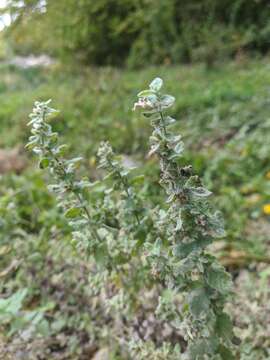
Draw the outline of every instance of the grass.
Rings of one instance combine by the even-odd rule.
[[[255,264],[269,257],[269,217],[263,211],[263,205],[270,203],[270,181],[268,172],[270,168],[269,118],[270,110],[269,92],[270,74],[270,63],[266,60],[227,64],[208,70],[203,66],[154,67],[136,72],[109,68],[99,69],[67,69],[57,65],[49,70],[36,69],[22,70],[6,65],[0,65],[0,123],[1,129],[0,148],[24,145],[29,135],[29,130],[26,125],[28,115],[35,100],[53,99],[52,105],[62,111],[54,121],[55,129],[61,133],[64,142],[70,144],[70,152],[85,156],[85,171],[92,179],[97,176],[95,165],[95,153],[101,140],[110,140],[116,151],[145,164],[146,180],[145,187],[150,181],[157,185],[158,174],[155,159],[146,159],[148,136],[151,130],[148,123],[131,110],[138,90],[145,87],[155,76],[163,77],[168,93],[175,95],[177,100],[173,113],[178,120],[176,125],[183,136],[186,146],[186,154],[183,162],[191,162],[197,172],[203,175],[206,185],[215,192],[217,205],[225,215],[227,234],[223,247],[231,261],[231,271],[237,268],[254,269]],[[18,208],[20,235],[11,233],[17,256],[24,259],[21,269],[0,288],[4,294],[21,287],[31,288],[30,304],[53,301],[56,305],[52,317],[63,322],[70,329],[76,329],[80,324],[81,333],[70,342],[82,341],[77,338],[90,331],[88,327],[88,309],[80,295],[85,279],[76,269],[77,263],[69,246],[69,230],[59,211],[54,208],[54,200],[47,192],[44,180],[29,160],[29,166],[21,176],[6,175],[1,178],[0,189],[2,196],[2,216],[5,211],[5,196],[12,200]],[[68,267],[69,278],[62,287],[56,275],[60,275],[66,260]],[[69,313],[68,301],[79,301],[80,315],[76,318],[76,311]],[[148,186],[154,201],[159,201],[159,186]],[[63,309],[59,312],[59,296],[64,293],[66,298]],[[253,358],[264,359],[264,357],[251,352]],[[49,276],[56,281],[54,285],[45,279]],[[73,289],[79,277],[82,285]],[[69,344],[70,349],[77,345]],[[7,266],[7,260],[1,265]],[[53,292],[49,286],[54,286]]]

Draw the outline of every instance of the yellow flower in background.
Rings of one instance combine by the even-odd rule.
[[[264,214],[269,215],[270,215],[270,204],[267,204],[263,206],[263,210]]]
[[[266,177],[269,181],[270,179],[270,172],[269,170],[266,174]]]
[[[90,166],[95,166],[96,164],[96,158],[97,157],[94,156],[90,157],[89,162]]]

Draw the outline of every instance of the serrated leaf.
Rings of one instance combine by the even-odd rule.
[[[173,105],[175,101],[175,98],[173,96],[169,95],[163,95],[161,99],[161,104],[162,108],[167,108]]]
[[[196,318],[200,318],[203,314],[208,312],[210,304],[210,301],[206,293],[204,288],[199,288],[194,290],[193,290],[188,297],[189,308],[192,315]]]
[[[234,334],[233,333],[233,325],[231,320],[228,314],[224,313],[222,313],[218,315],[216,321],[216,331],[219,336],[228,341],[230,341],[232,338]]]
[[[207,197],[211,195],[213,193],[211,192],[205,188],[203,187],[196,187],[198,188],[192,187],[194,188],[189,188],[190,191],[192,195],[196,196],[197,197]]]
[[[156,78],[150,83],[149,88],[154,91],[156,92],[160,90],[163,84],[163,80],[160,78],[158,77]]]
[[[200,340],[195,343],[191,344],[188,349],[189,359],[192,360],[202,360],[205,358],[204,355],[210,354],[211,350],[207,341],[205,340]]]
[[[209,286],[215,289],[221,293],[226,293],[231,290],[232,284],[232,282],[230,274],[226,272],[224,268],[218,265],[214,264],[213,264],[209,270],[207,274],[207,282]]]
[[[175,246],[174,251],[175,255],[180,258],[183,259],[187,257],[190,253],[198,248],[196,241],[192,241],[194,242],[186,243],[182,243]]]
[[[176,122],[177,121],[173,118],[169,116],[168,115],[165,119],[165,123],[166,125],[170,125]]]
[[[81,213],[81,208],[75,207],[69,209],[65,212],[64,216],[69,219],[72,219],[78,217]]]
[[[210,220],[211,220],[211,232],[212,232],[214,237],[216,237],[220,238],[225,236],[226,234],[226,232],[224,228],[224,221],[222,216],[220,212],[216,211],[213,215],[212,213]]]
[[[107,246],[104,244],[103,244],[99,246],[95,249],[94,257],[97,264],[103,267],[107,262],[108,261],[108,257]]]

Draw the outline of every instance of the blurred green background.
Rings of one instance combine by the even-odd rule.
[[[270,4],[268,0],[188,0],[58,0],[24,0],[7,1],[9,11],[14,21],[10,29],[13,47],[22,54],[44,51],[56,56],[75,61],[80,61],[86,64],[140,67],[156,64],[173,64],[203,61],[210,65],[216,60],[224,60],[230,58],[240,56],[244,53],[253,54],[267,54],[269,47],[270,25]]]
[[[70,244],[70,229],[46,187],[47,176],[39,171],[31,157],[23,148],[29,135],[26,123],[34,101],[53,98],[53,106],[61,110],[54,122],[54,128],[61,133],[64,142],[70,144],[70,155],[83,155],[85,160],[83,172],[93,180],[100,176],[96,168],[96,151],[101,140],[110,140],[116,151],[132,162],[142,164],[142,172],[146,174],[144,186],[154,204],[164,200],[158,184],[158,165],[155,160],[146,158],[150,128],[147,121],[131,110],[138,91],[146,86],[157,75],[164,79],[166,91],[177,98],[172,114],[177,120],[176,130],[182,134],[186,145],[184,163],[192,163],[210,190],[214,192],[216,205],[223,213],[226,221],[227,237],[218,243],[213,250],[234,277],[236,295],[231,309],[241,340],[241,360],[261,360],[270,358],[269,280],[270,246],[270,99],[270,63],[269,59],[270,37],[270,2],[266,0],[69,0],[25,1],[7,0],[0,2],[2,18],[6,25],[0,33],[0,295],[4,299],[15,296],[11,314],[8,318],[2,315],[4,304],[0,302],[0,345],[4,350],[4,359],[17,359],[20,353],[28,359],[91,359],[108,344],[109,334],[99,338],[90,320],[98,316],[91,296],[88,292],[88,263],[76,255]],[[37,338],[29,329],[29,319],[34,310],[40,318]]]

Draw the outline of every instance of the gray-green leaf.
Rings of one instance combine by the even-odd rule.
[[[167,108],[173,105],[175,101],[175,98],[173,96],[169,95],[165,95],[163,96],[162,96],[161,100],[161,104],[163,108]]]
[[[224,268],[223,267],[216,264],[213,264],[211,268],[209,270],[207,276],[207,281],[210,287],[214,288],[215,289],[221,293],[226,293],[230,291],[232,286],[232,282],[230,274],[226,272]]]
[[[201,187],[197,187],[197,188],[194,187],[189,189],[191,191],[192,195],[196,196],[197,197],[207,197],[211,195],[213,193],[211,192],[205,188]]]
[[[193,290],[188,297],[188,301],[191,314],[196,318],[198,318],[205,313],[208,312],[209,306],[210,306],[210,302],[204,288],[199,288],[194,290]]]
[[[156,78],[150,83],[149,88],[154,91],[156,92],[160,90],[163,84],[163,80],[160,78],[158,77]]]
[[[222,313],[217,316],[216,325],[216,330],[219,336],[223,338],[228,341],[230,341],[232,338],[234,334],[233,333],[233,325],[231,320],[228,314],[224,313]]]

